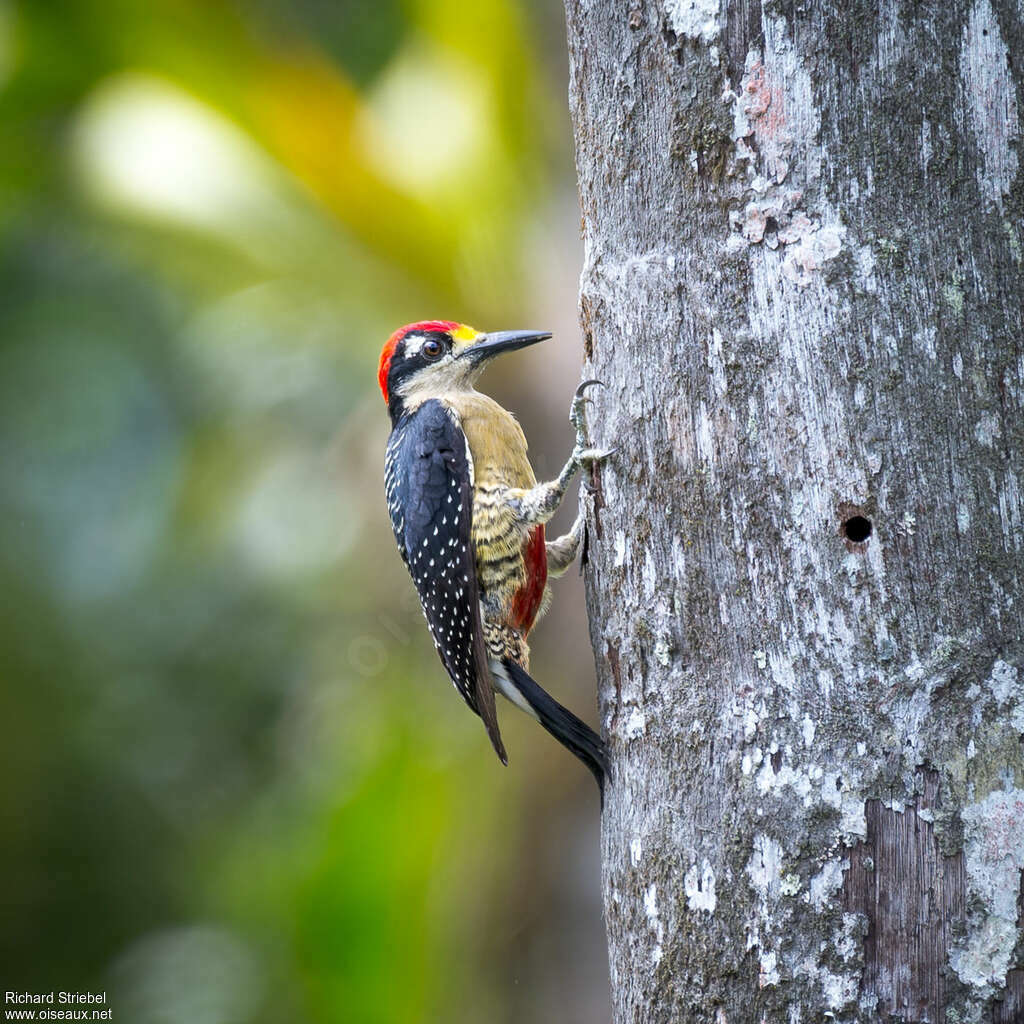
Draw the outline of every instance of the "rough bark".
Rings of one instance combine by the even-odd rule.
[[[567,0],[570,76],[586,253],[580,293],[589,375],[607,382],[591,412],[593,442],[621,446],[602,476],[589,552],[588,601],[614,775],[603,814],[604,895],[616,1022],[1008,1021],[1024,1019],[1024,962],[1019,897],[1024,857],[1024,595],[1022,273],[1024,189],[1018,156],[1024,99],[1024,8],[1010,1],[681,0],[620,4]]]

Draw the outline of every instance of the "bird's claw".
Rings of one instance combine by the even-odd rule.
[[[580,383],[575,392],[574,397],[581,400],[584,396],[586,390],[590,387],[596,385],[605,386],[603,382],[597,379],[589,379]]]
[[[589,401],[585,393],[588,388],[597,385],[604,386],[602,381],[593,379],[583,381],[577,388],[571,404],[569,418],[570,423],[576,432],[578,447],[586,447],[588,443],[583,413],[585,404]]]

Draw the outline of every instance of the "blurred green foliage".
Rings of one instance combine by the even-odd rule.
[[[0,0],[0,637],[2,976],[5,990],[108,990],[115,1020],[136,1024],[537,1020],[555,1004],[559,1021],[585,1020],[606,999],[599,965],[595,993],[578,999],[559,989],[560,965],[581,948],[532,953],[533,936],[566,927],[600,928],[593,885],[580,912],[564,882],[578,874],[573,851],[548,850],[548,868],[529,860],[545,847],[527,824],[545,809],[572,834],[577,799],[591,829],[597,813],[589,782],[539,738],[538,772],[572,776],[539,799],[522,755],[516,772],[496,770],[483,733],[442,678],[388,531],[379,487],[386,420],[373,384],[378,347],[398,323],[437,315],[498,327],[531,326],[524,263],[530,232],[572,175],[563,115],[541,55],[562,27],[510,0],[147,0]],[[536,737],[509,724],[521,752]]]

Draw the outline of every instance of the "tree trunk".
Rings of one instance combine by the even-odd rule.
[[[607,382],[590,412],[593,443],[620,446],[602,473],[590,534],[588,601],[614,775],[603,813],[604,894],[616,1022],[1003,1022],[1024,1020],[1024,963],[1019,901],[1024,855],[1024,587],[1021,583],[1024,191],[1018,158],[1024,79],[1024,8],[1009,0],[915,2],[816,0],[639,0],[627,5],[567,0],[571,90],[586,249],[581,301],[589,375]]]

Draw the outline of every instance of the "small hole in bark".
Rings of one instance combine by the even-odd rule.
[[[870,520],[860,515],[856,515],[849,518],[843,525],[843,534],[850,541],[854,543],[861,543],[866,541],[870,536],[872,532],[872,524]]]

